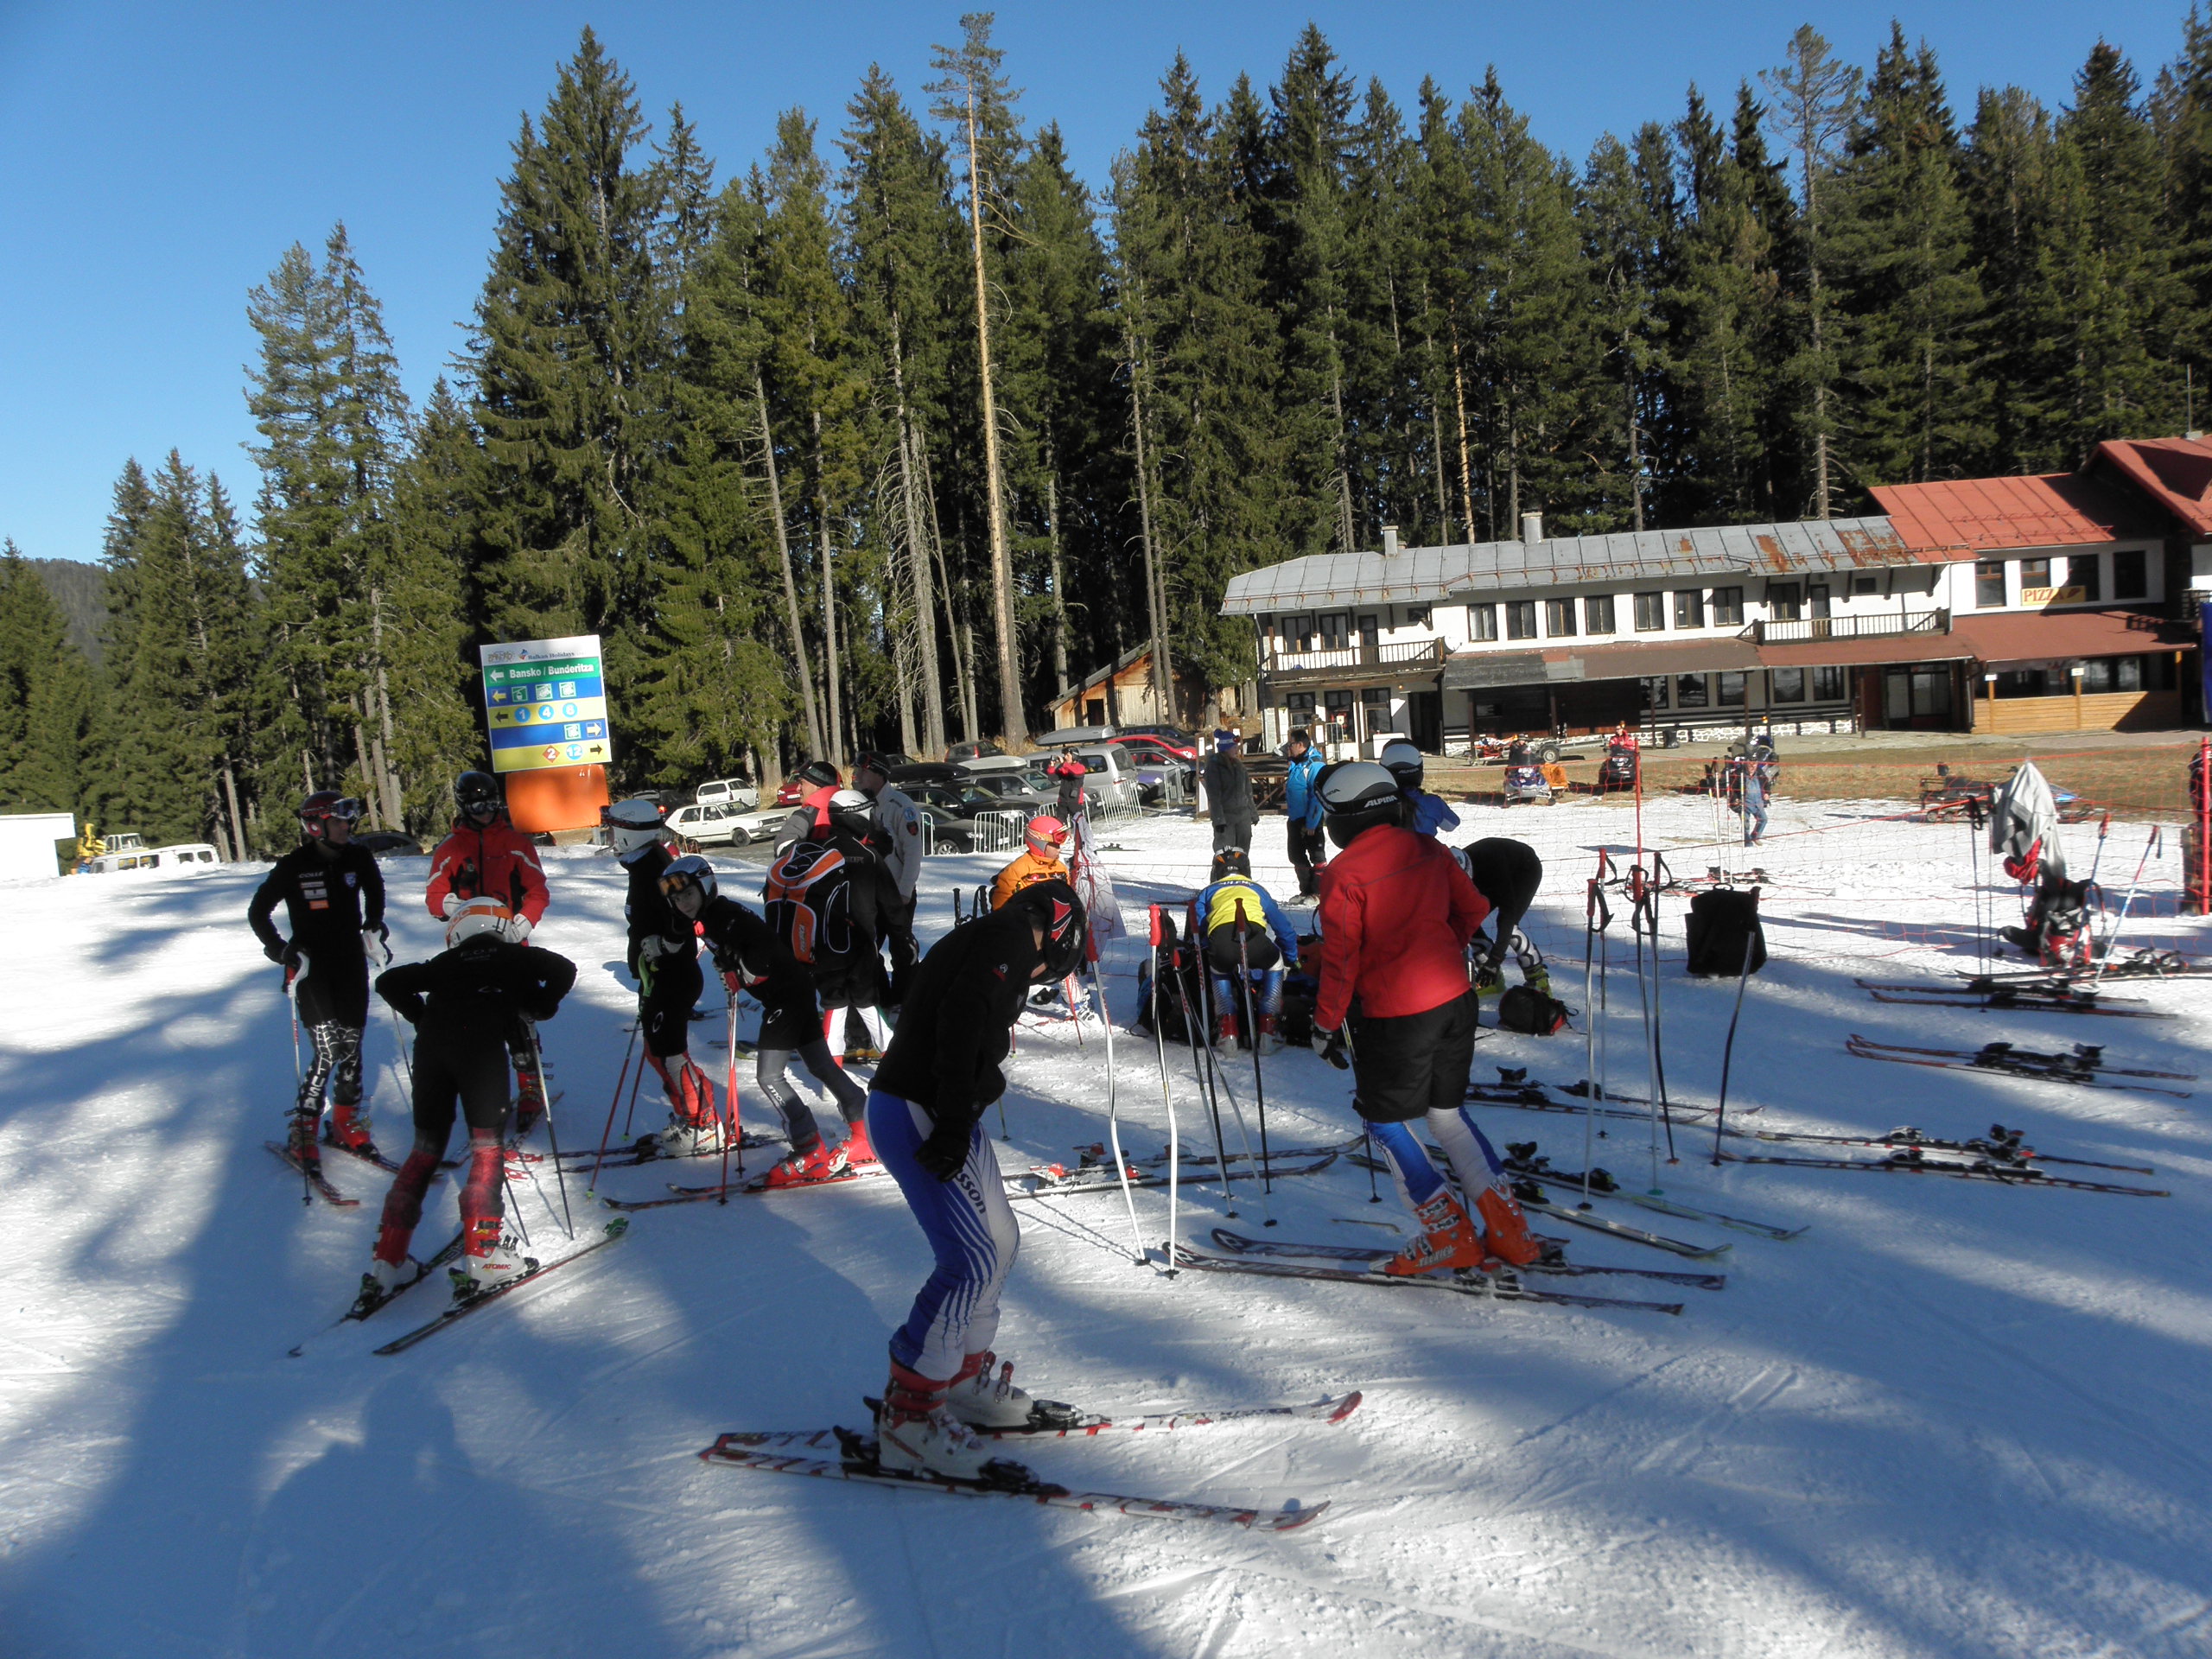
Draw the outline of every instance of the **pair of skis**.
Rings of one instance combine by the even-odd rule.
[[[1894,982],[1856,980],[1877,1001],[1907,1006],[2016,1012],[2050,1012],[2135,1018],[2173,1018],[2171,1013],[2148,1007],[2141,999],[2111,997],[2095,990],[2076,989],[2069,980],[2045,977],[2032,981],[1973,981],[1958,987],[1920,982]]]
[[[1042,1479],[1020,1464],[993,1465],[993,1478],[980,1479],[886,1469],[880,1460],[874,1434],[836,1427],[813,1431],[727,1433],[697,1455],[709,1465],[965,1496],[1004,1497],[1086,1513],[1110,1512],[1155,1519],[1217,1522],[1262,1532],[1287,1532],[1308,1524],[1326,1510],[1329,1503],[1304,1504],[1294,1500],[1275,1509],[1250,1508],[1077,1490]],[[1359,1407],[1363,1395],[1355,1392],[1306,1404],[1166,1413],[1125,1418],[1086,1415],[1071,1426],[976,1432],[988,1438],[1094,1438],[1107,1433],[1158,1433],[1193,1427],[1289,1421],[1344,1422]]]
[[[1975,1154],[1971,1161],[1928,1157],[1918,1146],[1897,1149],[1881,1160],[1723,1152],[1718,1155],[1725,1162],[1850,1171],[1931,1173],[1953,1179],[1990,1181],[2007,1185],[2044,1187],[2130,1196],[2171,1197],[2167,1191],[2051,1175],[2032,1165],[2002,1162]]]
[[[2128,1090],[2188,1099],[2192,1092],[2122,1079],[2155,1078],[2169,1081],[2197,1081],[2196,1075],[2106,1065],[2101,1046],[2076,1044],[2067,1053],[2045,1053],[2018,1048],[2007,1042],[1992,1042],[1977,1050],[1938,1049],[1881,1043],[1854,1033],[1847,1039],[1847,1051],[1859,1058],[1936,1068],[1979,1070],[2083,1087]]]
[[[1516,1196],[1525,1206],[1538,1203],[1546,1213],[1567,1213],[1524,1190],[1529,1184],[1553,1187],[1588,1198],[1606,1198],[1679,1218],[1700,1222],[1781,1243],[1795,1238],[1808,1230],[1803,1226],[1789,1228],[1677,1202],[1661,1194],[1639,1192],[1622,1188],[1608,1171],[1593,1166],[1586,1173],[1552,1170],[1548,1159],[1535,1154],[1535,1142],[1509,1144],[1504,1167],[1524,1189]],[[1703,1248],[1669,1240],[1659,1246],[1696,1259]],[[1591,1219],[1586,1211],[1576,1211],[1571,1215],[1588,1225]],[[1650,1233],[1634,1242],[1647,1243],[1662,1236]]]
[[[1387,1260],[1395,1253],[1389,1247],[1255,1239],[1218,1226],[1211,1232],[1215,1244],[1234,1256],[1338,1261],[1373,1263]],[[1685,1286],[1707,1291],[1723,1289],[1726,1278],[1721,1274],[1639,1268],[1567,1262],[1562,1259],[1547,1259],[1510,1270],[1512,1275],[1532,1274],[1541,1277],[1626,1277]],[[1540,1241],[1555,1249],[1565,1241],[1545,1239]]]

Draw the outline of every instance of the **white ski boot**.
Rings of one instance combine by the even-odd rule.
[[[723,1150],[724,1128],[719,1117],[695,1122],[676,1118],[653,1138],[659,1157],[683,1157],[713,1154]]]
[[[467,1300],[512,1281],[537,1268],[537,1260],[521,1255],[512,1236],[504,1235],[483,1254],[466,1253],[460,1266],[448,1269],[456,1300]]]
[[[993,1484],[1014,1485],[1031,1477],[1025,1466],[998,1456],[992,1443],[978,1437],[947,1408],[947,1392],[963,1385],[927,1380],[894,1361],[878,1417],[877,1459],[879,1467],[891,1473],[945,1477]]]
[[[946,1405],[953,1416],[969,1427],[986,1429],[1049,1428],[1072,1427],[1082,1414],[1065,1402],[1037,1399],[1012,1382],[1013,1363],[1004,1361],[994,1375],[995,1353],[988,1352],[969,1357],[969,1364],[950,1387]]]

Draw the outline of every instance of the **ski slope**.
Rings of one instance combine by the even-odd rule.
[[[1672,1166],[1643,1124],[1609,1123],[1597,1158],[1630,1185],[1810,1230],[1779,1243],[1612,1205],[1605,1213],[1730,1250],[1724,1292],[1678,1291],[1682,1316],[1503,1306],[1421,1291],[1157,1273],[1135,1264],[1122,1199],[1111,1192],[1029,1201],[998,1345],[1031,1389],[1114,1413],[1298,1402],[1359,1388],[1366,1404],[1344,1425],[1231,1426],[1014,1448],[1047,1476],[1104,1491],[1232,1503],[1330,1503],[1314,1524],[1278,1536],[709,1468],[695,1455],[722,1432],[855,1423],[927,1261],[888,1180],[639,1213],[622,1243],[395,1358],[368,1350],[433,1311],[439,1287],[286,1356],[348,1301],[370,1249],[384,1178],[336,1157],[330,1173],[362,1207],[315,1205],[259,1142],[281,1132],[294,1076],[285,1003],[242,918],[257,870],[55,880],[0,888],[9,944],[0,970],[0,1656],[1982,1656],[2200,1655],[2212,1652],[2212,1055],[2202,1035],[2212,982],[2120,986],[2178,1019],[2089,1019],[1881,1006],[1852,980],[1934,978],[1974,960],[1966,830],[1884,823],[1880,804],[1781,801],[1765,847],[1771,965],[1748,989],[1730,1103],[1769,1127],[1974,1135],[2000,1120],[2050,1153],[2153,1166],[2171,1198],[2122,1198],[1896,1175],[1710,1165],[1710,1136],[1679,1128]],[[580,963],[578,989],[544,1033],[563,1146],[596,1141],[624,1050],[620,873],[606,858],[559,857],[542,944]],[[1150,1039],[1130,1031],[1145,901],[1187,894],[1205,874],[1205,827],[1147,820],[1101,837],[1139,938],[1109,951],[1119,1105],[1132,1153],[1166,1144],[1162,1087]],[[1013,1170],[1103,1138],[1109,1086],[1102,1033],[1058,1024],[1020,1032],[1000,1157]],[[1534,926],[1568,1001],[1582,1006],[1582,884],[1600,848],[1633,845],[1631,810],[1579,802],[1467,816],[1461,835],[1525,834],[1551,866]],[[1857,1060],[1841,1046],[1851,1032],[1928,1046],[2107,1045],[2113,1063],[2208,1075],[2190,1101]],[[1238,1230],[1297,1240],[1399,1243],[1409,1218],[1343,1160],[1276,1188],[1270,1230],[1240,1183]],[[1669,898],[1662,1015],[1672,1096],[1708,1103],[1734,988],[1681,974],[1681,899]],[[1268,1063],[1268,1136],[1279,1147],[1353,1135],[1346,1076],[1298,1050]],[[1604,1033],[1614,1088],[1643,1093],[1643,1044],[1624,919],[1615,920]],[[1643,826],[1685,874],[1746,858],[1711,846],[1709,806],[1648,803]],[[1570,1083],[1586,1071],[1580,1031],[1539,1040],[1486,1033],[1477,1061]],[[1581,1164],[1580,1119],[1478,1108],[1490,1135]],[[408,1139],[393,1027],[378,1012],[366,1046],[379,1141]],[[385,865],[402,956],[435,949],[419,859]],[[924,938],[998,861],[946,858],[926,867]],[[2145,928],[2195,941],[2171,850],[2136,904]],[[1573,1260],[1672,1269],[1675,1257],[1575,1231]],[[1183,1189],[1182,1236],[1201,1245],[1224,1208],[1215,1182]],[[1184,1135],[1203,1135],[1187,1049],[1167,1053]],[[1259,826],[1258,874],[1288,891],[1280,818]],[[693,1049],[720,1082],[722,1023],[713,989]],[[454,1195],[438,1185],[417,1240],[425,1253],[451,1231]],[[2105,878],[2124,884],[2144,831],[2116,823]],[[669,1168],[606,1174],[608,1194],[655,1196]],[[1165,1193],[1138,1192],[1145,1241],[1166,1236]],[[540,1241],[558,1228],[527,1190],[520,1214]],[[1563,1288],[1643,1296],[1639,1281],[1583,1279]],[[756,893],[759,866],[728,861],[729,890]],[[1249,1110],[1249,1058],[1229,1072]]]

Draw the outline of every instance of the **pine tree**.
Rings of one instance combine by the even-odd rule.
[[[1665,203],[1626,146],[1608,133],[1594,147],[1583,175],[1579,207],[1585,257],[1590,268],[1595,320],[1603,345],[1605,377],[1614,391],[1594,420],[1599,441],[1593,458],[1610,509],[1585,514],[1591,530],[1644,529],[1650,462],[1647,450],[1657,390],[1656,367],[1664,338],[1657,289],[1666,226]],[[1639,149],[1661,159],[1671,182],[1671,162],[1663,133],[1654,127],[1639,135]]]
[[[1963,188],[1973,223],[1973,257],[1988,306],[1982,333],[1980,372],[1988,398],[1990,439],[1986,465],[2005,473],[2056,471],[2067,466],[2049,411],[2047,375],[2036,328],[2028,322],[2044,304],[2043,252],[2052,219],[2053,137],[2048,114],[2036,99],[2017,87],[1982,89],[1963,162]]]
[[[17,810],[82,812],[92,808],[93,747],[97,740],[99,715],[95,680],[82,656],[67,640],[66,620],[43,582],[11,539],[0,545],[0,804]]]

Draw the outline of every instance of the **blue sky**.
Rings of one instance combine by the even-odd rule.
[[[315,246],[341,218],[385,310],[411,392],[419,398],[453,355],[485,265],[499,180],[520,116],[542,108],[557,65],[588,22],[632,76],[655,118],[679,99],[726,175],[761,152],[779,109],[801,104],[833,132],[861,73],[880,60],[918,101],[931,42],[957,38],[957,11],[905,3],[535,4],[105,4],[94,0],[0,0],[0,528],[32,556],[95,557],[112,480],[129,454],[152,464],[174,446],[251,501],[241,369],[254,352],[245,297],[294,239]],[[1427,73],[1456,93],[1497,64],[1508,94],[1545,143],[1580,157],[1599,133],[1677,115],[1691,80],[1719,94],[1776,61],[1797,22],[1812,21],[1847,59],[1870,63],[1894,9],[1847,4],[1379,3],[1297,6],[1121,1],[1002,6],[996,31],[1028,123],[1059,122],[1078,169],[1096,184],[1153,100],[1160,73],[1179,47],[1213,98],[1243,71],[1266,85],[1310,16],[1358,77],[1378,76],[1403,105]],[[1956,105],[1968,113],[1978,85],[2018,83],[2056,105],[2101,30],[2128,52],[2146,82],[2178,49],[2183,3],[1925,1],[1895,12],[1939,52]]]

